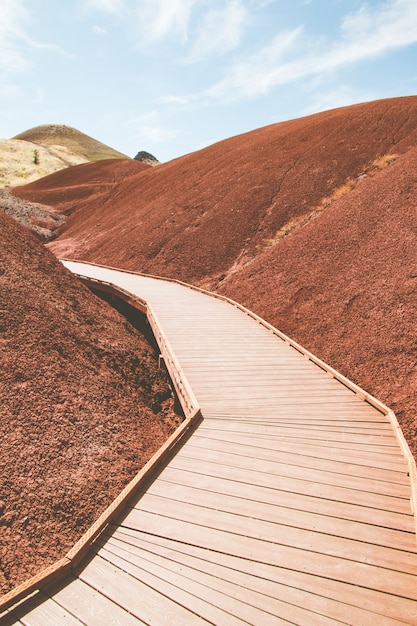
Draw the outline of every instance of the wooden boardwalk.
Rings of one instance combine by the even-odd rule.
[[[201,408],[203,418],[146,483],[117,521],[111,522],[92,545],[88,557],[66,579],[15,607],[4,618],[4,623],[32,625],[89,624],[242,624],[359,625],[417,624],[417,561],[415,520],[411,510],[410,469],[394,427],[382,408],[370,403],[252,317],[227,302],[175,283],[68,261],[67,266],[76,273],[112,283],[148,302]]]

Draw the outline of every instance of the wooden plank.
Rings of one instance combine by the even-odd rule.
[[[347,403],[344,405],[339,405],[336,410],[334,406],[326,405],[316,405],[312,404],[311,406],[297,405],[290,407],[287,406],[283,407],[279,404],[269,408],[265,407],[263,414],[253,412],[248,408],[241,410],[241,416],[247,416],[256,419],[261,419],[266,416],[273,416],[277,418],[287,418],[291,416],[313,417],[323,419],[327,418],[330,419],[349,419],[350,416],[367,418],[379,414],[374,411],[370,411],[365,403],[354,405]],[[229,414],[225,409],[206,406],[204,411],[208,416],[219,417]]]
[[[408,474],[408,468],[404,458],[397,455],[392,458],[387,459],[387,455],[373,454],[361,455],[354,450],[335,450],[315,445],[304,445],[297,448],[297,450],[292,450],[278,439],[267,438],[259,435],[255,437],[248,434],[243,434],[212,428],[206,423],[200,425],[199,429],[194,433],[193,438],[198,437],[212,439],[218,441],[241,443],[243,445],[251,445],[255,447],[271,451],[272,454],[279,454],[283,453],[293,456],[303,457],[305,456],[314,459],[329,461],[336,461],[359,466],[365,472],[369,469],[392,471],[394,475],[398,475]]]
[[[356,454],[359,450],[365,454],[372,453],[376,453],[382,455],[388,455],[399,460],[404,460],[404,456],[398,454],[398,446],[384,444],[379,437],[376,442],[372,437],[366,438],[356,438],[356,442],[350,441],[350,437],[338,437],[331,435],[325,439],[321,438],[317,435],[309,435],[295,434],[291,436],[288,431],[280,432],[277,428],[259,421],[240,421],[240,429],[243,434],[251,434],[257,436],[262,434],[282,442],[291,442],[295,445],[303,444],[303,442],[307,445],[316,445],[320,447],[325,447],[338,448],[352,450],[353,446],[356,446]],[[239,416],[235,415],[233,419],[210,420],[210,427],[220,430],[230,430],[234,428]]]
[[[255,458],[259,460],[266,460],[309,469],[314,468],[319,470],[370,479],[384,481],[409,487],[409,482],[406,467],[401,472],[376,468],[372,466],[365,466],[340,460],[321,458],[314,456],[303,455],[295,451],[279,451],[258,444],[258,439],[252,439],[245,442],[235,441],[230,437],[225,441],[214,437],[207,437],[196,432],[187,446],[188,449],[194,448],[202,448],[206,450],[213,450]]]
[[[141,620],[150,624],[171,624],[175,626],[179,624],[190,625],[207,622],[186,609],[180,603],[171,600],[151,587],[100,557],[95,557],[79,575],[80,579]]]
[[[289,624],[298,623],[303,624],[307,623],[313,626],[322,626],[341,623],[316,614],[303,608],[246,587],[242,595],[242,587],[225,578],[221,580],[215,575],[190,567],[184,563],[177,565],[155,553],[151,554],[137,547],[133,548],[129,545],[129,550],[119,542],[113,541],[99,552],[111,562],[121,567],[126,567],[131,574],[143,577],[145,571],[161,580],[161,592],[166,593],[166,584],[177,585],[181,580],[181,588],[187,591],[195,597],[225,612],[228,616],[213,615],[212,608],[202,615],[215,623],[231,622],[231,616],[236,616],[241,623],[260,624],[267,626],[276,626],[277,618]]]
[[[258,538],[269,543],[294,548],[311,553],[330,556],[408,573],[414,575],[417,585],[417,561],[415,551],[386,547],[323,533],[313,528],[306,530],[291,526],[263,520],[256,517],[256,506],[252,503],[252,509],[245,515],[214,508],[217,501],[215,494],[212,500],[213,508],[184,502],[180,503],[167,497],[154,496],[147,492],[124,519],[123,524],[132,527],[136,527],[137,520],[140,520],[142,511],[170,517],[178,521],[193,523],[200,527],[213,529],[244,537]]]
[[[174,551],[177,560],[190,556],[197,559],[204,564],[204,569],[212,565],[216,568],[227,568],[227,576],[233,576],[234,572],[242,573],[263,581],[269,581],[282,588],[284,596],[290,599],[294,594],[306,601],[303,597],[304,592],[310,596],[310,602],[323,601],[326,605],[329,600],[341,606],[341,612],[346,607],[358,607],[371,613],[399,620],[407,624],[417,624],[417,601],[407,599],[398,595],[386,594],[367,588],[360,587],[356,583],[352,585],[344,583],[338,580],[311,575],[302,571],[284,569],[233,555],[199,547],[182,541],[176,541],[162,537],[122,528],[113,528],[113,535],[108,535],[135,546],[138,540],[145,542],[152,549],[157,549],[161,546],[170,551]],[[379,624],[379,620],[374,620],[371,625]],[[351,618],[349,623],[354,623]]]
[[[108,599],[107,597],[77,578],[71,577],[60,584],[48,590],[48,596],[53,598],[55,602],[89,626],[120,626],[135,626],[145,623],[132,615],[117,604]]]
[[[247,490],[242,489],[239,496],[230,493],[222,494],[217,491],[195,487],[180,485],[165,481],[161,478],[146,489],[147,494],[168,498],[179,503],[187,503],[212,509],[216,511],[222,511],[273,523],[277,525],[277,533],[282,525],[302,529],[308,531],[312,529],[316,532],[357,541],[411,552],[415,551],[415,534],[411,532],[403,532],[373,525],[368,514],[369,523],[361,523],[340,518],[333,516],[307,512],[300,509],[291,508],[281,505],[261,502],[257,499],[247,499]],[[142,508],[140,500],[134,508]]]
[[[231,568],[222,563],[211,561],[205,558],[205,554],[200,552],[199,556],[173,549],[172,545],[163,545],[148,541],[138,534],[129,541],[129,537],[110,537],[106,547],[110,550],[127,554],[125,558],[133,559],[145,568],[144,561],[158,562],[163,568],[168,568],[179,577],[188,571],[188,576],[222,592],[226,592],[238,598],[242,596],[240,587],[245,589],[244,600],[250,602],[259,609],[268,610],[275,616],[288,619],[293,623],[322,625],[327,623],[336,624],[342,619],[342,623],[368,624],[372,626],[376,623],[381,624],[398,624],[403,623],[379,613],[380,604],[375,606],[377,612],[365,610],[358,606],[339,601],[271,580],[264,576],[260,577],[245,569],[245,564],[242,569]],[[231,559],[225,559],[229,565]],[[263,623],[262,616],[259,623]],[[237,567],[242,567],[240,562]]]
[[[251,623],[260,623],[272,626],[276,623],[276,618],[268,614],[268,610],[261,611],[238,599],[231,597],[224,593],[219,593],[214,586],[206,586],[186,576],[186,569],[175,574],[168,567],[160,567],[150,560],[142,559],[136,561],[135,556],[112,546],[102,549],[99,553],[110,562],[125,569],[130,574],[149,584],[154,585],[159,592],[169,596],[181,597],[187,607],[187,600],[191,609],[212,624],[239,625]]]
[[[395,590],[401,589],[402,597],[417,600],[417,579],[415,575],[332,556],[278,544],[251,537],[243,536],[185,521],[146,511],[132,510],[120,526],[164,537],[224,553],[290,570],[300,571],[321,577],[332,579],[390,594]]]
[[[22,625],[22,622],[14,617],[12,613],[11,613],[7,611],[5,612],[0,613],[0,622],[1,626],[11,626]]]
[[[175,468],[171,466],[166,467],[158,480],[175,484],[198,488],[215,493],[245,498],[249,503],[252,499],[255,502],[270,504],[283,508],[294,509],[343,520],[346,520],[399,531],[408,532],[414,535],[414,518],[410,510],[407,514],[402,514],[370,508],[365,505],[352,504],[320,498],[279,490],[269,486],[252,485],[246,482],[237,481],[227,477],[217,477]]]
[[[40,593],[19,606],[10,613],[25,626],[55,626],[63,624],[70,626],[81,626],[82,622],[68,612],[53,600]]]
[[[177,459],[190,459],[194,461],[215,463],[242,469],[260,471],[271,476],[271,481],[274,481],[275,477],[296,479],[313,481],[322,485],[348,488],[373,494],[379,494],[395,498],[409,500],[410,496],[410,488],[405,481],[401,484],[363,477],[323,470],[312,467],[302,467],[295,465],[290,465],[284,462],[267,460],[260,456],[259,458],[247,456],[239,453],[231,444],[229,453],[214,449],[214,446],[209,449],[195,445],[191,441],[178,452]]]
[[[238,482],[267,487],[290,493],[312,496],[330,501],[364,506],[375,509],[408,515],[411,511],[409,500],[342,487],[331,486],[306,479],[273,476],[261,471],[248,470],[218,463],[205,461],[204,465],[196,459],[181,457],[177,455],[170,463],[170,467],[209,476],[225,478]],[[375,515],[379,514],[375,510]]]

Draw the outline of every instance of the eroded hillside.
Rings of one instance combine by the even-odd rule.
[[[417,233],[416,147],[417,143],[417,97],[406,97],[351,106],[267,127],[219,143],[166,164],[140,172],[103,191],[98,202],[85,196],[72,212],[62,235],[49,246],[57,256],[64,256],[173,277],[221,291],[249,306],[396,410],[411,446],[416,454],[416,379],[417,346],[415,340]],[[50,178],[15,191],[23,198],[38,201],[46,196],[57,210],[66,204]],[[89,185],[87,176],[75,184]]]
[[[2,486],[0,506],[0,588],[3,593],[63,556],[150,457],[162,444],[178,422],[172,410],[171,390],[158,367],[155,354],[143,336],[110,307],[94,296],[76,280],[32,234],[0,211],[0,360],[1,378],[0,407],[0,482]]]

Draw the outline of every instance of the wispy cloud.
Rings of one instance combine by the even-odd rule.
[[[136,16],[139,22],[141,33],[143,43],[149,44],[156,43],[162,39],[167,38],[173,38],[183,43],[187,42],[188,38],[188,26],[192,9],[197,0],[143,0],[139,4],[136,10]]]
[[[318,88],[314,84],[312,92],[309,96],[309,102],[300,113],[302,116],[349,105],[355,103],[359,103],[375,99],[376,95],[367,89],[359,89],[346,84],[338,84],[329,89]]]
[[[417,3],[413,0],[387,0],[373,7],[364,4],[357,12],[347,15],[341,23],[340,36],[337,41],[321,43],[320,47],[300,27],[288,32],[278,34],[270,43],[251,55],[241,59],[227,69],[223,78],[199,96],[205,98],[235,100],[265,94],[278,85],[287,84],[296,80],[333,72],[349,65],[375,57],[393,49],[412,44],[417,42]]]
[[[107,34],[107,30],[104,28],[98,25],[93,25],[93,27],[92,29],[94,34],[101,36],[105,35]]]
[[[242,0],[228,0],[224,6],[210,10],[202,16],[201,20],[197,27],[196,38],[191,47],[191,52],[188,61],[195,62],[213,55],[220,56],[237,47],[240,43],[244,31],[244,27],[249,17],[249,13]]]
[[[161,97],[158,101],[159,103],[164,104],[170,105],[185,106],[189,104],[190,102],[189,98],[181,96],[172,95],[168,95],[168,96]]]
[[[175,138],[178,133],[173,129],[168,127],[161,122],[158,111],[155,109],[139,116],[131,120],[131,124],[134,128],[137,139],[146,143],[157,144]]]
[[[287,82],[293,77],[294,63],[285,60],[297,45],[302,33],[302,27],[290,31],[281,33],[272,40],[269,44],[250,56],[242,60],[231,67],[222,80],[207,90],[204,95],[210,98],[223,98],[232,100],[247,97],[257,96],[268,92],[274,85]]]
[[[3,0],[1,9],[0,32],[0,71],[3,77],[25,69],[30,65],[21,50],[21,44],[25,37],[24,28],[28,19],[29,14],[25,8],[23,0]]]
[[[124,8],[125,4],[125,0],[86,0],[86,7],[95,9],[109,13],[118,13]]]
[[[10,95],[16,93],[16,87],[7,83],[13,80],[13,76],[29,69],[31,65],[29,49],[46,50],[61,54],[67,55],[67,53],[58,46],[54,44],[46,43],[35,40],[28,33],[31,14],[27,9],[25,0],[2,0],[1,10],[0,31],[0,77],[3,83],[2,88],[2,93]]]

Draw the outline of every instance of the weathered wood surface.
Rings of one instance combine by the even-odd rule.
[[[230,304],[175,283],[69,262],[67,267],[84,275],[112,282],[147,301],[160,324],[197,399],[204,419],[192,436],[166,461],[158,476],[147,482],[117,524],[111,525],[93,545],[89,562],[64,584],[30,600],[31,606],[20,605],[12,615],[23,624],[69,623],[148,624],[364,624],[417,624],[417,560],[415,524],[410,505],[411,490],[407,464],[389,418],[260,324]]]

